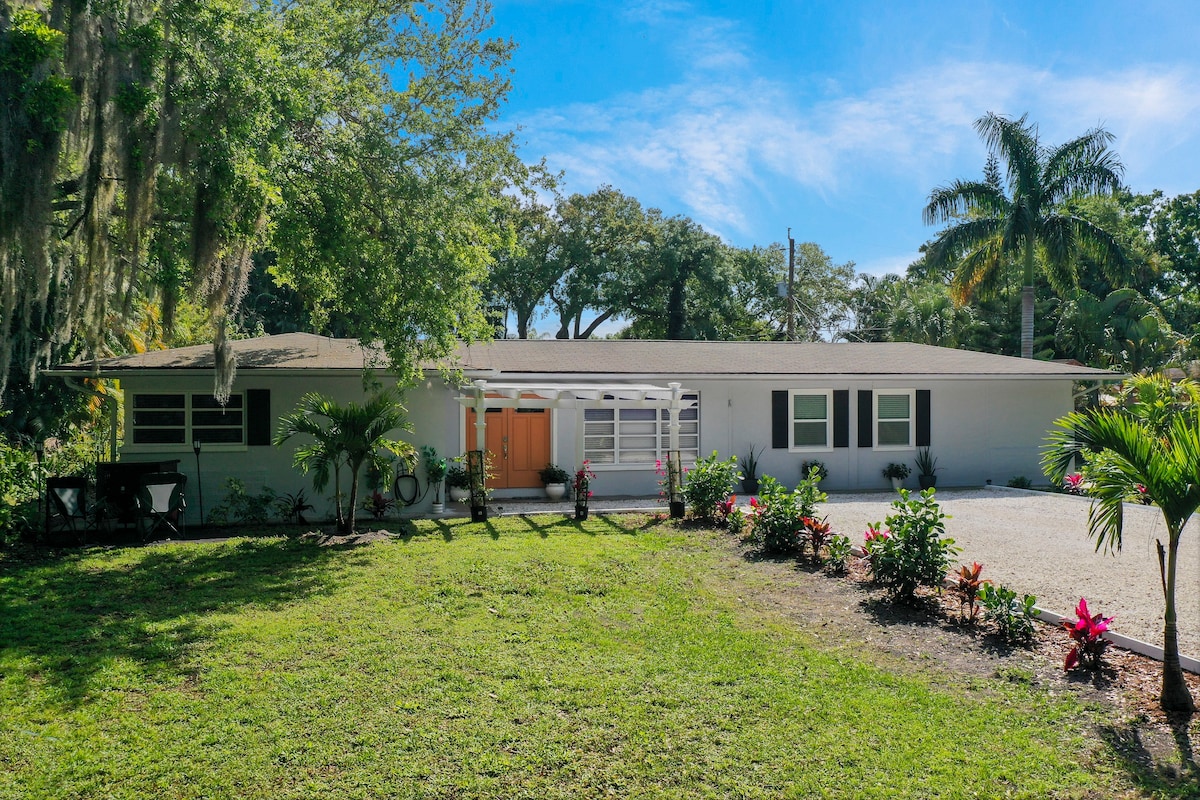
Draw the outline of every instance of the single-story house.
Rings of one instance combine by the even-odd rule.
[[[598,476],[591,486],[597,496],[655,496],[659,491],[654,462],[665,459],[674,437],[685,464],[712,452],[741,456],[761,447],[760,472],[795,485],[802,461],[819,460],[828,467],[827,490],[887,489],[882,470],[890,461],[912,464],[918,448],[928,446],[940,465],[939,486],[1002,484],[1017,475],[1040,479],[1039,450],[1054,420],[1072,410],[1078,384],[1117,380],[1115,373],[1080,366],[905,343],[837,343],[584,340],[501,340],[463,346],[443,364],[425,364],[424,380],[404,395],[414,431],[403,438],[453,457],[484,443],[493,456],[497,498],[540,494],[539,470],[552,461],[572,471],[586,458]],[[212,398],[214,357],[210,346],[194,346],[60,366],[50,373],[71,380],[97,376],[118,380],[124,396],[122,461],[176,460],[189,478],[188,495],[197,492],[193,441],[203,443],[199,475],[210,510],[222,495],[225,477],[240,477],[252,493],[265,486],[284,494],[311,487],[292,466],[293,442],[279,449],[270,443],[280,416],[293,410],[302,394],[316,390],[342,403],[364,398],[363,368],[379,359],[357,342],[296,333],[233,341],[239,365],[230,402],[222,408]],[[459,377],[448,383],[439,367],[455,367]],[[189,497],[189,516],[197,515],[197,504]],[[415,505],[428,508],[431,493]]]

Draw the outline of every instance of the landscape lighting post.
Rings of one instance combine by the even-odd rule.
[[[204,511],[202,489],[202,484],[200,470],[200,457],[202,446],[201,440],[195,437],[192,445],[196,460],[197,476],[197,485],[200,515],[201,519],[200,526],[204,527]]]

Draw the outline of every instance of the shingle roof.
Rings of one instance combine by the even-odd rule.
[[[819,376],[823,375],[963,377],[1031,377],[1091,380],[1120,378],[1118,374],[1074,365],[906,343],[835,343],[608,340],[500,340],[464,346],[450,363],[467,371],[487,371],[510,375],[730,376],[755,375]],[[365,349],[354,339],[333,339],[305,333],[293,333],[231,342],[240,370],[361,370],[368,356],[378,357],[378,351]],[[53,370],[52,374],[111,374],[147,370],[211,370],[215,362],[211,345],[199,345],[89,362],[80,360]]]

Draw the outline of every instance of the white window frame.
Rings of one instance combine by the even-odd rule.
[[[239,426],[234,425],[220,426],[198,426],[194,424],[194,414],[210,411],[220,411],[220,408],[193,407],[194,397],[212,396],[201,391],[139,391],[131,394],[128,412],[128,448],[161,451],[179,450],[190,451],[198,429],[231,429]],[[183,442],[136,442],[138,429],[179,429],[179,426],[143,424],[139,426],[134,423],[139,410],[152,411],[180,411],[184,414]],[[202,447],[212,450],[244,450],[247,446],[247,413],[245,395],[241,392],[231,393],[231,405],[238,406],[228,410],[241,414],[241,438],[239,442],[216,442],[204,441]],[[176,397],[181,395],[183,399],[183,407],[156,409],[139,409],[136,402],[138,397]],[[238,398],[235,403],[232,398]]]
[[[790,452],[815,453],[833,451],[833,390],[803,389],[796,389],[788,391],[788,439]],[[798,396],[816,396],[821,395],[826,396],[826,418],[825,445],[821,446],[803,445],[797,445],[795,441],[795,407],[794,398]],[[816,420],[807,420],[811,422]]]
[[[581,423],[584,427],[584,458],[588,459],[590,468],[600,471],[618,469],[639,469],[654,470],[656,459],[665,464],[669,450],[670,424],[669,409],[645,406],[634,402],[613,401],[607,405],[585,409]],[[647,409],[655,412],[657,425],[655,434],[625,434],[640,437],[654,436],[656,443],[654,458],[648,461],[621,461],[621,411]],[[613,425],[613,463],[598,463],[593,457],[597,450],[589,450],[586,443],[588,438],[608,436],[605,434],[594,434],[589,437],[587,425],[591,424]],[[694,463],[700,455],[701,432],[700,425],[700,392],[685,392],[682,399],[686,401],[693,401],[696,405],[691,409],[682,409],[680,414],[694,409],[696,420],[680,420],[682,426],[693,422],[696,427],[695,433],[680,433],[681,438],[694,436],[696,440],[696,449],[681,447],[681,459],[685,465]],[[612,411],[613,420],[586,420],[587,411]],[[649,420],[625,420],[630,424]]]
[[[875,445],[873,449],[884,451],[894,451],[915,450],[916,404],[916,389],[890,389],[888,390],[875,390],[873,401],[873,434]],[[907,395],[909,399],[908,434],[908,443],[901,445],[887,445],[879,444],[881,440],[879,426],[881,422],[898,422],[903,421],[898,419],[886,420],[881,420],[879,414],[880,399],[884,396],[898,396]]]

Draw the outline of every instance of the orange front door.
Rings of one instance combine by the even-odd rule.
[[[488,483],[489,488],[501,489],[516,488],[533,488],[542,486],[538,472],[550,462],[551,411],[547,409],[504,409],[487,409],[486,416],[486,447],[491,459],[493,477]],[[468,408],[466,418],[466,438],[468,449],[472,449],[475,441],[475,410]]]

